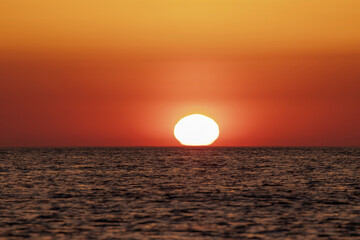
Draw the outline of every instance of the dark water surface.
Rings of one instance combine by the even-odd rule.
[[[227,239],[360,239],[360,148],[43,148],[7,149],[1,148],[0,153],[0,239],[20,239],[24,238],[41,239]]]

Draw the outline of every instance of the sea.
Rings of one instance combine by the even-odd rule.
[[[0,239],[196,239],[360,239],[360,147],[335,148],[327,147],[123,147],[116,148],[101,147],[85,148],[0,148]]]

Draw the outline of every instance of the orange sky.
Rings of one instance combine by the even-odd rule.
[[[180,118],[190,113],[202,113],[211,117],[220,124],[220,136],[215,145],[225,146],[360,145],[360,30],[360,1],[354,0],[301,1],[273,0],[246,1],[232,0],[187,0],[179,1],[159,0],[55,1],[0,1],[0,146],[120,146],[125,145],[168,146],[179,145],[173,135],[173,127]]]

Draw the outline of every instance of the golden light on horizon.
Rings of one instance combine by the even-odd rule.
[[[219,136],[219,127],[217,123],[212,119],[204,115],[200,114],[193,114],[180,119],[179,121],[175,126],[174,130],[174,134],[176,138],[181,144],[189,146],[204,146],[212,144]]]

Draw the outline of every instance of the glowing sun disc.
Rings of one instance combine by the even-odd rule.
[[[179,120],[174,129],[174,133],[175,137],[181,144],[191,146],[203,146],[212,144],[219,136],[219,127],[217,123],[212,119],[208,117],[201,114],[193,114],[183,118]]]

